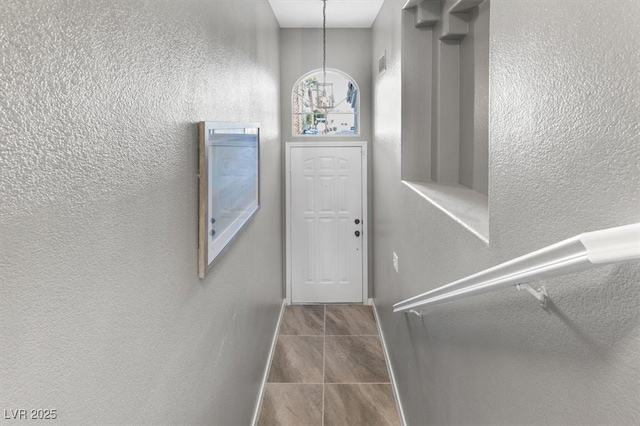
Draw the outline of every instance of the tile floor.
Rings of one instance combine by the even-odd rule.
[[[284,312],[273,359],[266,386],[258,426],[285,425],[401,425],[372,308],[364,305],[310,305],[306,306],[287,306]]]

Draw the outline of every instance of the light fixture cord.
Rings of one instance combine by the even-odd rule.
[[[328,0],[323,0],[323,84],[324,84],[323,88],[323,92],[324,92],[326,85],[326,1]]]

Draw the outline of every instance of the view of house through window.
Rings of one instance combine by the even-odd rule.
[[[292,103],[293,135],[359,135],[359,95],[356,83],[347,75],[339,70],[327,69],[325,78],[322,70],[316,70],[300,78],[294,86],[292,96]]]

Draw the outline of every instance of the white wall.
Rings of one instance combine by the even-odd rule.
[[[640,76],[638,72],[640,35],[637,19],[640,3],[634,0],[580,2],[580,12],[576,14],[575,2],[491,0],[489,178],[490,242],[488,246],[400,182],[401,154],[401,25],[401,1],[387,0],[373,27],[373,59],[386,49],[388,71],[374,81],[373,181],[374,185],[374,291],[408,424],[640,424],[640,285],[640,263],[616,265],[545,281],[551,303],[545,312],[529,294],[508,290],[428,308],[423,319],[390,312],[393,303],[582,232],[640,221],[640,154],[639,123]],[[392,251],[399,253],[400,274],[393,272]]]
[[[256,401],[281,300],[282,272],[280,97],[278,27],[267,1],[99,1],[5,0],[0,5],[0,43],[2,54],[0,73],[0,355],[0,409],[56,409],[59,424],[249,424]],[[261,161],[261,210],[203,281],[197,278],[197,122],[203,120],[262,122]]]

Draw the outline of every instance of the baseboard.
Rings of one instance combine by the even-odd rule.
[[[265,371],[262,382],[252,421],[251,425],[256,426],[259,416],[263,400],[264,393],[272,361],[274,354],[277,341],[278,334],[284,311],[286,304],[287,306],[286,299],[283,299],[279,316],[274,333],[267,363],[265,367]]]
[[[389,356],[386,342],[384,334],[381,326],[377,308],[373,299],[370,299],[374,314],[383,349],[385,360],[389,373],[393,391],[395,399],[398,409],[401,422],[403,426],[407,426],[407,422],[405,416],[402,403],[399,396],[396,379],[393,368],[391,364]]]

